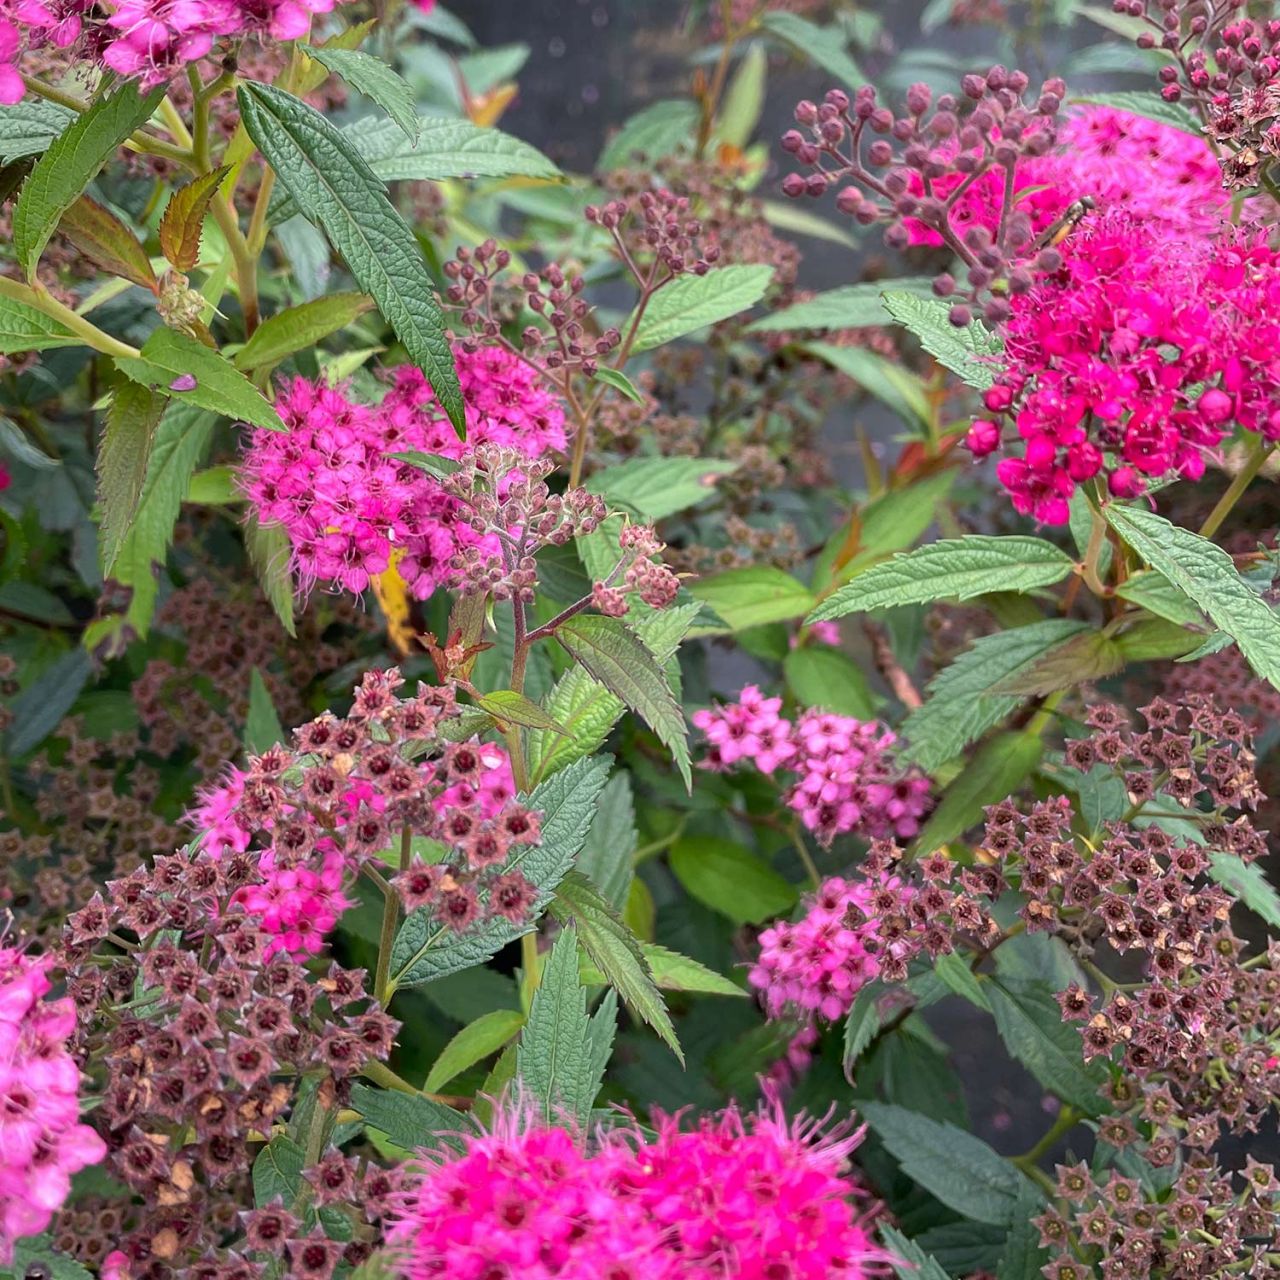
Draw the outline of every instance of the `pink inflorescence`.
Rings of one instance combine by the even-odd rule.
[[[871,1238],[867,1213],[856,1210],[850,1199],[867,1194],[846,1174],[847,1157],[861,1139],[861,1130],[824,1138],[813,1121],[788,1121],[776,1106],[745,1116],[735,1107],[683,1130],[677,1117],[657,1116],[653,1137],[631,1124],[610,1130],[590,1152],[566,1130],[546,1128],[517,1114],[501,1118],[496,1132],[468,1138],[463,1153],[426,1167],[405,1196],[401,1219],[390,1235],[401,1274],[411,1280],[448,1276],[460,1280],[516,1275],[533,1280],[750,1280],[827,1280],[882,1275],[891,1256]]]
[[[183,68],[210,55],[219,40],[256,35],[278,40],[295,40],[306,36],[313,14],[330,12],[335,0],[119,0],[98,6],[83,0],[0,0],[0,103],[11,104],[21,99],[24,88],[18,66],[23,50],[51,46],[76,52],[125,78],[138,77],[145,90],[167,82]]]
[[[750,984],[763,993],[765,1008],[770,1017],[797,1016],[807,1019],[817,1016],[833,1022],[848,1012],[861,988],[880,975],[882,947],[875,901],[876,886],[867,880],[849,881],[834,877],[826,880],[811,901],[804,917],[796,922],[778,921],[760,935],[761,952],[749,975]]]
[[[262,523],[284,527],[291,543],[293,569],[303,587],[319,582],[360,593],[400,555],[400,569],[413,596],[423,599],[450,576],[450,561],[467,550],[493,555],[492,537],[474,532],[465,510],[429,473],[389,455],[416,451],[455,458],[483,443],[499,444],[531,459],[564,445],[564,415],[558,401],[538,385],[535,373],[515,355],[495,347],[469,352],[459,344],[454,354],[467,407],[467,442],[460,441],[419,369],[405,366],[396,372],[391,390],[380,406],[355,404],[343,390],[297,378],[284,388],[276,405],[289,431],[254,430],[245,456],[240,480]]]
[[[233,895],[232,902],[254,918],[261,929],[273,937],[263,953],[265,959],[281,950],[300,960],[319,952],[344,911],[353,904],[342,891],[348,867],[341,853],[330,842],[315,868],[304,865],[277,866],[273,854],[264,854],[257,866],[264,879],[262,883],[245,886]]]
[[[853,831],[869,839],[914,836],[929,805],[929,779],[898,766],[892,751],[897,736],[879,722],[864,722],[815,709],[805,711],[795,723],[780,715],[781,698],[765,698],[756,686],[745,686],[736,703],[696,712],[692,721],[706,736],[708,747],[702,766],[720,772],[747,760],[769,776],[782,769],[798,775],[784,799],[819,840],[828,845],[837,835]]]
[[[75,1031],[75,1011],[70,1000],[48,1001],[50,959],[31,955],[11,946],[0,945],[0,1265],[12,1261],[14,1240],[43,1232],[70,1192],[72,1174],[103,1159],[107,1148],[95,1132],[79,1121],[79,1071],[67,1048],[67,1039]]]
[[[1118,211],[1090,220],[1063,243],[1059,268],[1041,275],[1032,293],[1015,299],[1005,330],[1005,369],[983,400],[992,417],[975,421],[966,442],[976,456],[984,457],[1000,448],[1003,424],[1011,424],[1023,448],[1002,458],[996,471],[1018,511],[1048,525],[1065,523],[1076,486],[1103,476],[1113,496],[1139,496],[1152,480],[1172,476],[1195,479],[1204,473],[1206,452],[1222,442],[1234,421],[1273,440],[1280,437],[1280,399],[1276,394],[1276,303],[1280,298],[1276,253],[1250,234],[1231,232],[1216,243],[1180,237]]]

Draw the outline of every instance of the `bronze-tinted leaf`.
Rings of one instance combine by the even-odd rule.
[[[115,275],[154,292],[158,289],[158,282],[145,249],[131,230],[110,210],[87,196],[81,196],[66,211],[59,226],[61,233],[95,264]]]
[[[168,203],[159,228],[161,248],[169,262],[177,269],[184,272],[191,270],[198,261],[203,223],[211,201],[228,170],[225,165],[197,177],[175,192]]]

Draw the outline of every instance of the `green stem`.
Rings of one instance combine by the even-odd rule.
[[[1080,1117],[1074,1107],[1064,1104],[1051,1128],[1024,1154],[1013,1159],[1025,1172],[1028,1167],[1037,1166],[1039,1161],[1065,1133],[1075,1126]]]
[[[388,886],[384,893],[384,905],[373,991],[374,998],[385,1007],[394,991],[390,978],[391,956],[399,917],[400,899],[393,886]],[[401,831],[399,862],[400,872],[406,871],[410,864],[412,852],[412,830],[407,824]]]
[[[1230,485],[1199,530],[1200,536],[1210,538],[1216,533],[1244,492],[1277,447],[1275,443],[1258,436],[1253,443],[1249,456],[1244,466],[1233,479]]]
[[[522,967],[521,1000],[526,1012],[530,1008],[532,999],[540,984],[541,978],[541,964],[538,949],[538,933],[536,928],[521,937],[521,961]]]
[[[231,202],[220,193],[211,202],[211,210],[231,252],[245,327],[246,337],[251,336],[258,326],[260,316],[257,285],[257,259],[250,252],[244,236],[239,227],[237,218]]]
[[[23,303],[54,319],[81,338],[87,346],[105,355],[124,358],[137,358],[141,354],[138,349],[111,336],[54,298],[41,285],[29,286],[5,277],[0,277],[0,295]]]
[[[1099,561],[1105,542],[1106,520],[1100,511],[1090,502],[1091,526],[1090,535],[1081,567],[1081,574],[1086,584],[1095,595],[1101,597],[1107,593],[1107,589],[1100,577],[1098,570]]]
[[[815,890],[820,889],[822,884],[821,877],[811,855],[808,850],[798,823],[792,822],[790,826],[790,832],[793,844],[798,856],[803,864]]]

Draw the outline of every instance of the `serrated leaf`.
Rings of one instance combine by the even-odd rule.
[[[525,1023],[525,1015],[519,1010],[499,1009],[482,1015],[461,1029],[441,1051],[425,1081],[424,1088],[431,1092],[437,1092],[463,1072],[500,1050],[513,1039]]]
[[[1031,664],[1048,650],[1079,633],[1093,629],[1087,623],[1066,619],[1050,619],[978,639],[929,683],[927,701],[908,716],[900,731],[909,744],[904,755],[931,773],[1001,721],[1022,702],[1019,696],[994,693],[995,685]]]
[[[1200,121],[1193,112],[1178,103],[1166,102],[1157,92],[1131,91],[1100,93],[1090,93],[1082,95],[1072,95],[1071,101],[1075,103],[1102,106],[1152,120],[1190,135],[1198,140],[1203,140],[1204,130]]]
[[[82,649],[75,649],[58,658],[12,700],[9,707],[10,718],[5,737],[5,754],[20,757],[40,744],[59,724],[89,680],[92,669],[89,655]]]
[[[948,952],[938,956],[934,963],[934,971],[951,992],[965,999],[980,1009],[990,1012],[991,1007],[981,983],[968,962],[958,952]]]
[[[999,362],[993,358],[1001,353],[1003,345],[977,318],[964,328],[951,324],[949,317],[951,305],[943,299],[893,290],[884,294],[884,305],[889,314],[918,338],[925,350],[968,385],[978,390],[986,390],[992,386],[999,369]]]
[[[527,750],[533,777],[543,778],[601,747],[610,731],[625,710],[624,702],[580,667],[575,666],[566,673],[543,699],[544,708],[565,730],[564,735],[547,736],[535,731],[528,736]],[[700,612],[701,606],[694,603],[659,611],[636,621],[633,628],[658,662],[670,665],[679,644]]]
[[[384,185],[355,146],[314,109],[279,88],[247,82],[236,91],[245,128],[304,214],[321,226],[363,290],[372,297],[408,352],[410,359],[422,369],[461,439],[465,437],[465,412],[443,318],[422,253],[410,228],[387,198]]]
[[[364,1118],[366,1123],[384,1133],[398,1146],[409,1152],[434,1149],[442,1145],[450,1145],[454,1135],[474,1133],[474,1127],[463,1114],[422,1095],[376,1088],[361,1082],[352,1084],[351,1106]]]
[[[12,1275],[16,1277],[38,1277],[42,1280],[92,1280],[92,1273],[74,1259],[54,1250],[52,1237],[46,1233],[33,1237],[21,1237],[13,1241]]]
[[[249,697],[244,736],[245,749],[252,755],[261,755],[272,746],[285,741],[285,734],[261,671],[256,665],[250,672]]]
[[[1028,697],[1041,697],[1088,682],[1101,680],[1122,670],[1126,662],[1126,651],[1118,640],[1100,631],[1092,631],[1069,637],[993,687],[993,692]]]
[[[748,993],[728,978],[689,957],[656,944],[641,943],[641,951],[650,968],[654,981],[660,989],[692,993],[699,993],[738,997],[746,997]]]
[[[900,1280],[950,1280],[948,1273],[935,1258],[929,1255],[917,1244],[903,1235],[891,1225],[881,1225],[880,1234],[896,1258],[902,1260],[891,1263]]]
[[[210,204],[229,169],[223,166],[194,178],[172,194],[166,207],[159,226],[160,247],[168,261],[179,271],[188,272],[198,263],[204,221]]]
[[[59,229],[88,259],[111,274],[153,291],[158,290],[158,283],[148,255],[134,233],[110,210],[87,196],[80,196],[63,214]]]
[[[788,651],[783,663],[784,676],[791,691],[803,706],[818,707],[863,721],[875,718],[875,704],[862,672],[844,653],[830,646],[812,643]]]
[[[1219,629],[1232,637],[1257,675],[1280,689],[1280,619],[1255,591],[1241,579],[1230,556],[1208,540],[1175,525],[1151,511],[1111,503],[1104,512],[1110,525],[1144,560],[1177,587],[1212,619]]]
[[[874,981],[864,986],[858,993],[845,1019],[843,1043],[843,1066],[847,1077],[852,1079],[857,1062],[881,1030],[882,1020],[879,1009],[879,998],[885,989],[880,981]]]
[[[688,788],[692,786],[684,715],[659,662],[635,632],[621,619],[598,615],[584,614],[568,619],[555,630],[556,639],[593,678],[618,697],[650,726],[670,752]]]
[[[0,159],[10,162],[42,153],[63,132],[77,115],[73,110],[43,99],[29,96],[16,104],[0,106]]]
[[[116,363],[123,373],[140,384],[168,394],[177,402],[186,402],[226,417],[275,431],[287,430],[275,409],[244,375],[222,356],[185,333],[160,327],[152,333],[142,348],[140,357],[116,357]],[[195,385],[188,386],[187,379],[195,378]]]
[[[83,345],[83,339],[60,323],[27,304],[0,293],[0,355],[20,354],[59,347]]]
[[[649,162],[664,158],[686,144],[696,129],[700,116],[699,107],[688,99],[670,99],[653,103],[628,119],[605,146],[595,167],[597,172],[605,173],[630,163],[639,155]]]
[[[508,865],[519,868],[538,892],[530,914],[535,915],[546,906],[583,845],[612,763],[608,756],[576,761],[536,787],[525,803],[543,814],[541,844],[519,847]],[[530,928],[500,918],[492,919],[459,935],[433,920],[425,910],[412,913],[402,925],[392,949],[391,971],[395,988],[419,985],[482,963]]]
[[[34,277],[37,262],[66,210],[70,207],[126,139],[149,118],[165,93],[161,87],[142,97],[133,81],[128,81],[72,120],[65,130],[50,144],[25,182],[12,215],[12,233],[15,256],[29,279]]]
[[[412,90],[402,77],[383,61],[363,52],[326,46],[314,47],[306,46],[304,52],[382,108],[412,142],[417,142],[421,127]]]
[[[126,379],[116,388],[107,416],[96,458],[100,535],[99,549],[103,568],[107,569],[114,563],[137,510],[148,469],[152,440],[166,405],[164,397]]]
[[[1041,539],[1022,536],[996,537],[974,535],[931,543],[869,568],[830,596],[808,617],[809,622],[841,617],[849,613],[947,599],[966,600],[995,591],[1026,592],[1058,582],[1072,571],[1073,561],[1052,544]]]
[[[577,859],[577,867],[612,905],[619,910],[624,906],[633,875],[633,857],[637,844],[633,793],[629,773],[620,769],[610,779],[601,794],[586,842]]]
[[[1019,1200],[1022,1178],[1016,1169],[982,1141],[949,1123],[941,1123],[901,1107],[877,1102],[863,1102],[858,1108],[900,1164],[904,1173],[955,1211],[975,1221],[1006,1227],[1011,1224]]]
[[[933,412],[920,379],[908,370],[866,348],[837,346],[829,343],[814,342],[801,345],[800,349],[807,354],[821,360],[853,380],[868,394],[879,400],[904,421],[928,428],[932,423]]]
[[[306,1163],[306,1152],[296,1141],[284,1134],[277,1134],[259,1152],[253,1164],[252,1175],[255,1206],[262,1208],[278,1200],[285,1208],[293,1207],[302,1184],[302,1173]]]
[[[713,459],[644,457],[631,459],[604,469],[591,476],[586,483],[587,490],[604,498],[611,507],[623,507],[643,520],[657,521],[694,506],[714,494],[718,478],[737,469],[737,463]]]
[[[372,299],[361,293],[348,292],[332,294],[288,308],[263,321],[233,359],[235,366],[242,371],[268,370],[293,354],[310,349],[327,337],[340,331],[373,307]]]
[[[477,696],[476,702],[479,707],[490,715],[500,724],[504,722],[561,734],[565,731],[544,709],[524,695],[513,690],[504,689]]]
[[[590,1024],[586,1010],[586,995],[578,977],[578,943],[575,928],[570,925],[562,930],[543,964],[541,979],[516,1051],[517,1074],[530,1097],[538,1102],[543,1119],[549,1124],[565,1118],[582,1129],[588,1125],[594,1098],[590,1044]]]
[[[812,610],[815,600],[811,591],[791,575],[773,565],[755,565],[698,578],[689,584],[690,594],[710,607],[730,630],[737,631],[803,616]],[[697,628],[697,634],[710,634],[724,629],[717,624]]]
[[[741,264],[712,269],[702,276],[690,274],[681,275],[652,295],[640,321],[632,347],[633,354],[652,349],[725,320],[751,307],[763,297],[772,280],[773,268],[762,264],[749,265]]]
[[[1041,1280],[1049,1258],[1048,1250],[1041,1246],[1039,1231],[1034,1221],[1043,1208],[1041,1197],[1029,1183],[1022,1188],[1022,1205],[1015,1211],[1013,1221],[1003,1247],[996,1272],[996,1280]]]
[[[1271,926],[1280,928],[1280,894],[1270,882],[1261,862],[1244,863],[1238,857],[1218,851],[1210,851],[1208,874]]]
[[[1204,626],[1204,613],[1184,593],[1161,574],[1153,570],[1138,572],[1115,587],[1115,595],[1139,606],[1158,616],[1181,626]]]
[[[750,324],[748,331],[752,333],[807,330],[837,330],[871,328],[889,324],[893,319],[884,303],[885,281],[843,286],[819,293],[813,297],[773,311]],[[896,279],[891,282],[894,292],[900,295],[921,298],[932,297],[932,281],[929,277]]]
[[[850,55],[844,49],[838,28],[823,28],[794,13],[778,10],[765,13],[760,20],[763,29],[782,40],[797,53],[831,75],[845,88],[855,88],[863,82],[864,76]]]
[[[291,547],[287,533],[282,526],[262,526],[253,511],[246,517],[245,532],[245,545],[259,585],[288,635],[297,636],[294,615],[294,584],[290,569]]]
[[[691,896],[738,924],[758,924],[784,913],[794,906],[799,896],[795,887],[758,856],[732,841],[717,836],[685,836],[672,846],[669,855],[670,868]]]
[[[1002,974],[991,979],[985,986],[997,1027],[1011,1055],[1023,1064],[1046,1089],[1087,1115],[1098,1116],[1110,1110],[1100,1092],[1108,1077],[1102,1063],[1083,1061],[1081,1036],[1075,1026],[1065,1021],[1049,984],[1040,979],[1020,979]]]
[[[644,394],[640,392],[626,375],[619,370],[606,366],[597,367],[594,379],[618,391],[625,397],[635,403],[643,405],[646,401]]]
[[[675,1031],[640,944],[613,907],[583,875],[572,871],[560,885],[551,906],[552,913],[563,923],[573,920],[582,949],[624,1001],[630,1011],[653,1028],[683,1064],[684,1059]]]

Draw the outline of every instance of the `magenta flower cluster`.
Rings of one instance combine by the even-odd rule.
[[[251,435],[241,471],[241,482],[262,523],[284,527],[292,547],[292,569],[304,588],[318,582],[359,593],[399,555],[411,594],[424,599],[449,576],[451,560],[468,548],[493,557],[497,545],[472,529],[463,506],[448,496],[433,476],[392,454],[417,452],[460,458],[465,450],[420,370],[406,367],[395,372],[392,388],[380,406],[358,405],[343,390],[297,378],[284,388],[276,404],[288,433],[257,429]],[[460,344],[453,352],[467,408],[467,450],[486,442],[509,448],[530,459],[564,446],[564,414],[557,399],[542,388],[535,373],[519,356],[494,346],[469,352]]]
[[[785,794],[785,802],[822,843],[829,844],[838,835],[854,831],[868,839],[915,836],[929,804],[929,779],[899,765],[893,755],[896,734],[878,722],[865,722],[815,709],[804,711],[795,722],[780,715],[781,697],[764,697],[755,685],[744,686],[737,702],[695,712],[693,722],[708,739],[702,766],[720,772],[749,761],[768,776],[783,770],[798,775]]]
[[[0,1265],[12,1261],[14,1241],[44,1231],[70,1192],[72,1175],[106,1157],[106,1146],[92,1128],[79,1122],[80,1073],[67,1047],[77,1021],[71,1000],[49,1001],[51,961],[9,946],[0,946]]]
[[[477,1280],[517,1274],[530,1280],[822,1280],[883,1275],[890,1256],[872,1240],[865,1218],[850,1201],[866,1194],[846,1173],[846,1158],[861,1139],[861,1131],[823,1137],[813,1122],[789,1121],[776,1106],[751,1115],[731,1108],[685,1131],[676,1117],[656,1116],[652,1136],[631,1123],[611,1129],[591,1151],[566,1129],[544,1127],[514,1114],[502,1117],[495,1132],[467,1138],[464,1152],[427,1167],[405,1197],[401,1219],[390,1234],[398,1269],[407,1280]]]

